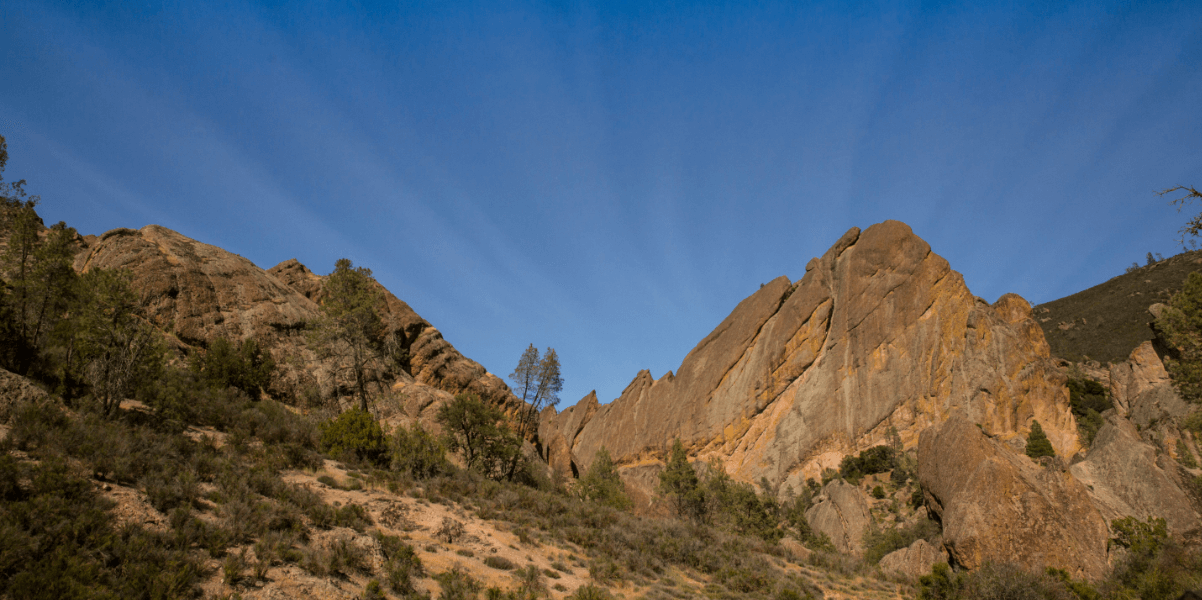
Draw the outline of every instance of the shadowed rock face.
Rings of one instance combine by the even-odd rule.
[[[132,284],[152,322],[186,346],[205,346],[218,337],[239,341],[253,337],[271,351],[279,369],[272,388],[279,393],[299,393],[307,385],[316,385],[331,394],[339,385],[329,365],[317,360],[302,332],[306,324],[320,317],[320,304],[324,297],[324,280],[293,258],[265,271],[244,258],[214,246],[204,244],[157,225],[148,225],[140,230],[118,229],[93,240],[76,258],[75,269],[82,272],[92,268],[128,269],[132,274]],[[399,366],[381,356],[368,378],[382,391],[392,387],[394,393],[405,396],[399,407],[409,417],[431,421],[434,410],[453,394],[470,391],[495,404],[511,408],[516,401],[504,383],[477,363],[461,355],[440,333],[406,304],[381,286],[383,300],[377,309],[386,326],[385,335],[393,336],[404,357]]]
[[[781,276],[746,299],[687,355],[678,371],[656,380],[646,371],[640,372],[616,401],[597,408],[573,436],[564,436],[570,460],[582,471],[603,445],[618,462],[629,464],[657,459],[678,436],[694,455],[720,457],[731,474],[744,480],[801,486],[806,477],[818,477],[823,467],[837,467],[842,456],[883,442],[890,428],[896,429],[906,447],[914,447],[922,429],[960,413],[1006,440],[1027,434],[1032,419],[1038,419],[1060,455],[1072,455],[1079,448],[1063,376],[1055,369],[1039,326],[1031,319],[1029,305],[1016,295],[1005,295],[993,307],[971,294],[958,274],[903,223],[888,221],[862,231],[852,228],[821,257],[810,261],[801,280],[793,284]],[[544,413],[547,430],[556,430],[569,413],[579,419],[580,412]]]
[[[962,415],[955,415],[945,422],[922,433],[918,448],[919,478],[929,507],[939,517],[943,528],[944,544],[955,563],[973,570],[988,562],[1014,562],[1033,572],[1049,567],[1064,569],[1075,577],[1099,580],[1108,572],[1107,549],[1109,534],[1106,522],[1090,500],[1087,489],[1052,458],[1052,465],[1044,468],[1000,442],[991,439]]]

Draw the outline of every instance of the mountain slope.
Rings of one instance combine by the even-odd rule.
[[[1166,303],[1177,292],[1190,272],[1202,270],[1202,250],[1183,253],[1113,278],[1103,283],[1063,298],[1035,306],[1033,312],[1043,331],[1053,355],[1072,361],[1096,360],[1104,364],[1124,361],[1142,342],[1153,339],[1154,334],[1149,324],[1153,319],[1147,308],[1156,303]]]

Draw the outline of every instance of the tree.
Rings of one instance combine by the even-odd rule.
[[[553,348],[548,348],[540,360],[538,348],[531,344],[523,353],[515,370],[509,377],[514,383],[514,392],[524,405],[519,409],[517,434],[524,438],[532,433],[539,413],[544,407],[558,403],[558,393],[562,391],[563,380],[560,374],[560,365],[556,352]]]
[[[211,342],[205,354],[196,354],[191,363],[191,368],[207,382],[220,388],[234,387],[244,392],[253,399],[258,399],[261,389],[268,386],[275,364],[270,355],[263,352],[253,338],[245,339],[240,346],[235,346],[222,336]]]
[[[367,411],[367,370],[370,363],[377,357],[384,325],[375,309],[382,299],[382,294],[369,269],[362,267],[355,268],[349,259],[343,258],[336,261],[335,268],[325,281],[324,290],[326,295],[321,304],[323,315],[311,333],[310,340],[317,347],[319,357],[336,359],[339,369],[350,372],[355,382],[355,388],[361,410]]]
[[[1026,454],[1033,459],[1037,459],[1046,456],[1054,456],[1055,452],[1053,447],[1038,421],[1033,421],[1030,432],[1028,436],[1026,448]]]
[[[474,394],[458,394],[453,401],[439,408],[437,419],[444,429],[444,437],[448,449],[462,453],[466,467],[493,479],[511,478],[515,471],[511,466],[521,458],[521,440],[503,422],[503,414],[497,409],[484,403]]]
[[[577,487],[578,492],[582,498],[610,506],[620,510],[625,510],[631,506],[631,502],[625,491],[625,487],[606,448],[602,446],[596,453],[592,463],[586,473],[579,481]]]
[[[1197,199],[1202,199],[1202,192],[1200,192],[1192,186],[1176,186],[1156,193],[1161,197],[1181,191],[1184,195],[1178,198],[1171,200],[1170,204],[1177,206],[1179,212],[1188,204]],[[1202,230],[1202,212],[1189,219],[1186,223],[1179,231],[1180,236],[1179,241],[1182,245],[1184,250],[1186,237],[1197,237]]]
[[[367,410],[352,409],[344,412],[334,419],[320,424],[321,434],[320,444],[323,451],[337,458],[347,455],[353,455],[360,460],[375,464],[381,463],[388,458],[388,443],[380,425]]]
[[[140,384],[158,379],[165,361],[165,350],[155,329],[139,315],[136,298],[129,285],[128,272],[98,269],[89,271],[83,276],[81,289],[87,294],[79,301],[78,330],[79,353],[84,367],[84,375],[103,414],[107,415]]]
[[[1173,382],[1185,399],[1194,402],[1202,401],[1202,273],[1191,272],[1186,279],[1181,290],[1173,296],[1154,323],[1155,330],[1169,351],[1164,364]]]
[[[673,442],[665,468],[659,475],[659,491],[672,499],[673,505],[678,515],[700,521],[705,516],[705,496],[696,473],[689,461],[685,450],[679,438]]]

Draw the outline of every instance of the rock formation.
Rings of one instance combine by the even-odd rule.
[[[148,225],[140,230],[116,229],[97,238],[90,236],[74,263],[80,273],[92,268],[128,269],[132,275],[132,285],[153,324],[178,341],[181,348],[204,347],[219,336],[236,341],[253,337],[271,352],[278,366],[273,388],[274,392],[302,396],[310,386],[319,389],[324,396],[337,395],[340,384],[329,365],[317,360],[302,332],[306,324],[320,317],[324,280],[293,258],[265,271],[244,258],[156,225]],[[430,421],[437,406],[455,394],[470,391],[497,405],[512,407],[515,401],[503,381],[461,354],[409,306],[381,287],[383,300],[377,309],[386,326],[385,335],[397,351],[395,357],[381,356],[369,377],[380,391],[391,391],[405,416]]]
[[[863,554],[863,536],[872,521],[867,501],[858,488],[840,479],[836,479],[827,484],[820,495],[815,498],[815,504],[806,511],[805,518],[813,529],[828,536],[838,551],[858,555]]]
[[[40,403],[48,399],[48,394],[29,379],[0,368],[0,425],[7,423],[12,415],[12,409],[23,402],[33,402]]]
[[[1059,454],[1072,455],[1079,447],[1062,374],[1054,368],[1041,332],[1024,300],[1008,294],[992,306],[971,294],[960,276],[905,225],[890,220],[862,231],[853,227],[823,257],[811,260],[802,279],[792,284],[785,276],[770,282],[745,300],[686,356],[678,371],[657,379],[641,371],[616,401],[593,409],[589,400],[560,414],[545,412],[543,431],[563,432],[563,442],[547,448],[551,460],[586,468],[597,449],[604,445],[620,465],[658,459],[677,436],[696,457],[721,457],[732,476],[757,483],[762,475],[773,485],[786,484],[798,490],[807,477],[818,477],[823,467],[837,467],[842,456],[881,443],[893,428],[908,448],[914,446],[922,429],[960,413],[1003,439],[1024,436],[1034,418],[1040,421]]]
[[[958,413],[942,424],[923,431],[918,448],[919,477],[928,505],[942,523],[944,543],[955,563],[973,570],[988,562],[1012,562],[1037,572],[1049,566],[1066,570],[1075,577],[1099,580],[1108,572],[1108,530],[1106,521],[1093,505],[1085,486],[1049,458],[1047,468],[1010,449],[1007,444],[988,438],[977,425]]]
[[[1106,411],[1106,423],[1098,432],[1084,460],[1071,466],[1071,473],[1088,488],[1091,497],[1107,522],[1131,515],[1142,520],[1151,517],[1165,518],[1171,534],[1179,535],[1199,527],[1199,517],[1188,496],[1179,486],[1174,475],[1176,466],[1167,454],[1157,455],[1157,449],[1141,440],[1134,424],[1113,411]]]
[[[933,565],[950,560],[948,554],[941,548],[923,539],[919,539],[909,546],[886,555],[879,561],[879,566],[882,571],[905,576],[914,579],[931,572]]]

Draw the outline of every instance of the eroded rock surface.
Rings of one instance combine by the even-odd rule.
[[[48,394],[29,379],[0,368],[0,425],[8,422],[12,414],[12,409],[19,404],[25,402],[42,402],[48,399]]]
[[[1142,440],[1134,424],[1113,411],[1106,411],[1106,423],[1099,431],[1084,460],[1071,466],[1071,473],[1088,487],[1091,498],[1107,521],[1132,515],[1142,520],[1151,517],[1165,518],[1171,534],[1178,535],[1199,528],[1199,517],[1188,496],[1181,488],[1174,474],[1175,465],[1160,462],[1155,448]]]
[[[1152,342],[1146,341],[1134,350],[1127,361],[1112,365],[1109,369],[1109,381],[1112,397],[1119,412],[1141,426],[1166,418],[1179,418],[1189,413],[1190,407],[1174,388],[1161,360],[1154,350]]]
[[[1066,570],[1075,577],[1099,580],[1108,572],[1107,547],[1109,536],[1106,521],[1093,505],[1085,486],[1057,465],[1043,467],[999,441],[989,438],[963,415],[953,415],[949,420],[922,433],[918,449],[919,477],[928,505],[942,522],[944,543],[954,562],[972,570],[988,562],[1013,562],[1035,572],[1050,566]]]
[[[180,341],[183,348],[204,347],[220,336],[237,342],[253,337],[271,352],[277,364],[276,380],[272,383],[275,393],[303,396],[315,390],[323,396],[349,393],[350,381],[327,361],[318,361],[303,332],[305,326],[320,317],[320,304],[324,297],[324,280],[293,258],[266,271],[234,253],[197,241],[155,224],[138,230],[118,229],[91,240],[76,257],[75,268],[82,272],[92,268],[128,269],[133,274],[132,284],[153,324]],[[512,409],[515,401],[504,382],[458,352],[439,332],[405,303],[382,287],[382,303],[376,308],[385,324],[384,340],[392,347],[393,355],[380,355],[369,367],[368,378],[373,390],[387,397],[390,387],[406,413],[402,418],[420,418],[428,422],[438,403],[460,392],[473,392],[492,403]],[[446,394],[423,390],[421,385]]]
[[[909,546],[886,555],[879,561],[879,566],[882,571],[901,575],[915,579],[919,577],[930,573],[934,564],[948,561],[949,557],[946,551],[923,539],[919,539]]]
[[[1078,447],[1075,422],[1069,409],[1065,379],[1052,362],[1040,328],[1031,317],[1029,304],[1017,296],[1007,294],[992,306],[972,295],[959,275],[904,224],[890,220],[862,231],[852,228],[823,257],[812,260],[798,283],[778,277],[750,296],[687,355],[677,371],[655,380],[647,371],[640,372],[617,400],[598,408],[569,443],[572,462],[585,469],[598,448],[605,446],[620,465],[660,458],[678,436],[695,457],[719,457],[733,476],[757,483],[762,475],[773,485],[801,487],[807,477],[819,477],[822,467],[836,467],[843,456],[883,442],[888,431],[895,429],[906,447],[914,447],[921,431],[958,413],[984,425],[995,435],[1009,439],[1025,436],[1033,419],[1039,420],[1060,455],[1072,455]],[[544,415],[549,430],[560,429],[565,413]]]
[[[816,504],[806,511],[805,517],[811,528],[828,536],[838,551],[858,555],[863,555],[863,536],[871,522],[871,516],[868,504],[860,490],[839,478],[827,484],[820,495],[816,498]]]

